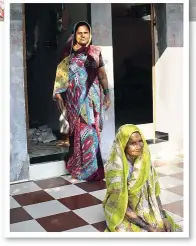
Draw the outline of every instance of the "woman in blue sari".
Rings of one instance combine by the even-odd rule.
[[[100,151],[100,132],[103,127],[103,111],[108,109],[110,105],[110,101],[108,83],[100,48],[91,44],[91,28],[89,24],[85,22],[80,22],[75,25],[73,34],[68,41],[64,54],[64,59],[63,61],[68,70],[68,83],[55,83],[54,96],[58,103],[60,110],[62,111],[66,109],[67,117],[70,127],[69,131],[70,139],[70,149],[68,157],[66,160],[66,168],[74,179],[85,180],[102,180],[104,177],[104,172],[103,163]],[[62,77],[66,75],[67,72],[62,73]],[[61,96],[63,92],[64,97]]]

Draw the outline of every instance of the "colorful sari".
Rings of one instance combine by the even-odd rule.
[[[98,78],[98,69],[100,66],[100,60],[101,52],[100,48],[90,44],[75,51],[72,49],[75,37],[75,27],[74,29],[74,33],[68,41],[67,44],[64,55],[64,59],[57,69],[57,75],[59,75],[58,79],[56,79],[54,89],[54,95],[57,93],[64,93],[64,101],[67,112],[67,116],[70,127],[70,145],[71,143],[69,154],[66,159],[66,168],[73,178],[84,180],[100,180],[104,178],[104,173],[103,164],[101,156],[99,144],[100,144],[100,129],[102,129],[102,116],[103,112],[102,97],[102,92]],[[65,71],[67,67],[68,72]],[[87,25],[90,27],[87,23],[84,24]]]
[[[123,125],[118,131],[112,149],[110,156],[104,167],[105,169],[105,175],[107,188],[107,192],[103,204],[107,226],[106,232],[116,232],[118,227],[121,231],[130,232],[139,232],[146,231],[135,224],[130,222],[125,215],[126,211],[128,207],[147,223],[152,227],[163,228],[163,223],[160,211],[156,197],[160,195],[160,187],[155,169],[151,164],[150,153],[146,140],[138,128],[133,125]],[[125,152],[125,148],[129,139],[134,132],[139,132],[142,138],[144,145],[142,155],[136,159],[131,175],[129,175],[129,167]],[[172,231],[181,231],[181,227],[174,223],[173,219],[166,213],[167,218],[172,226]]]

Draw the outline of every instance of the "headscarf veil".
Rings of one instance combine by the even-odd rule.
[[[63,55],[63,59],[62,60],[57,67],[55,80],[54,85],[53,94],[53,98],[55,101],[55,94],[65,92],[69,84],[69,66],[70,56],[73,50],[73,46],[74,46],[76,41],[75,37],[76,35],[76,31],[80,25],[81,26],[84,25],[88,27],[90,34],[89,42],[87,43],[86,47],[85,47],[87,51],[92,41],[92,32],[91,27],[88,23],[84,21],[79,21],[81,22],[76,23],[73,29],[72,33],[68,39],[64,49]]]
[[[151,170],[151,159],[149,150],[148,145],[142,133],[139,128],[135,125],[127,124],[120,127],[116,135],[116,138],[113,144],[110,156],[105,165],[105,174],[107,189],[107,193],[103,204],[105,211],[106,220],[109,228],[111,231],[115,231],[116,226],[120,224],[123,221],[128,204],[128,199],[132,201],[132,210],[136,209],[139,199],[140,192],[148,179],[153,183],[152,193],[156,193],[156,197],[160,192],[160,188],[159,183],[152,179],[154,179],[156,175],[155,170],[154,171],[155,176],[152,177]],[[143,151],[141,156],[137,158],[134,164],[134,167],[130,184],[131,187],[128,193],[128,187],[127,180],[129,172],[129,167],[127,159],[125,153],[125,149],[128,141],[131,136],[134,132],[139,132],[143,141]]]

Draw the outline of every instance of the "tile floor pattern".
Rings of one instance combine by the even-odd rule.
[[[65,176],[44,180],[34,181],[11,185],[10,206],[10,231],[13,232],[103,232],[106,226],[102,207],[102,203],[105,193],[105,181],[97,182],[79,182],[73,185],[70,181],[70,176]],[[168,162],[162,160],[158,160],[154,163],[159,174],[162,192],[161,193],[161,198],[163,206],[173,217],[176,222],[183,226],[183,161],[179,159]]]

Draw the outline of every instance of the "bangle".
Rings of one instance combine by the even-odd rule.
[[[135,221],[135,223],[133,222],[135,225],[141,228],[148,230],[149,224],[147,224],[144,220],[143,222],[140,218],[139,220]]]
[[[104,95],[110,94],[109,93],[109,89],[104,89],[103,91]]]
[[[167,218],[166,214],[164,210],[163,209],[160,213],[161,215],[162,220],[163,219]]]
[[[139,227],[144,229],[148,231],[148,227],[151,226],[146,222],[142,220],[142,219],[138,217],[137,219],[132,219],[128,216],[126,214],[126,218],[132,223]]]

